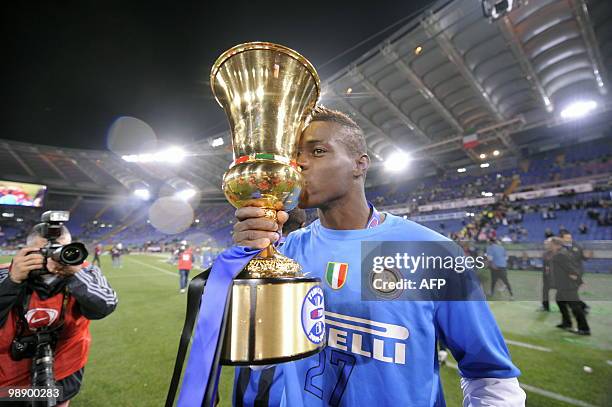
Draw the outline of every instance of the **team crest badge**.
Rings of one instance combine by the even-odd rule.
[[[337,290],[343,287],[346,281],[348,272],[348,263],[328,262],[326,271],[325,278],[329,286],[333,289]]]
[[[301,314],[302,327],[305,334],[310,341],[316,344],[323,342],[325,334],[325,326],[324,299],[323,290],[318,284],[310,289],[303,301],[302,305]]]

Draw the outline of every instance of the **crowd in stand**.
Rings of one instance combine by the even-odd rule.
[[[473,218],[469,221],[463,220],[461,229],[457,231],[446,231],[449,237],[455,240],[463,240],[486,241],[497,238],[505,242],[517,242],[527,240],[529,233],[527,229],[521,225],[526,213],[539,213],[542,221],[556,219],[557,211],[567,211],[581,209],[588,209],[587,214],[593,219],[597,220],[599,226],[609,226],[612,206],[612,201],[603,199],[584,199],[565,203],[556,202],[542,205],[519,202],[500,202],[475,212]],[[560,224],[559,229],[555,234],[549,227],[545,229],[543,239],[570,231]],[[497,230],[500,225],[507,226],[508,235],[497,236]],[[587,225],[582,223],[577,230],[581,234],[585,234],[589,231]],[[442,222],[438,228],[442,231],[447,228]]]
[[[409,216],[419,215],[418,206],[444,201],[469,198],[481,198],[483,193],[510,193],[520,186],[522,191],[529,190],[531,185],[539,189],[543,182],[558,181],[593,174],[609,173],[612,169],[608,158],[611,146],[593,146],[587,142],[568,149],[551,151],[516,162],[512,167],[504,169],[477,170],[459,173],[454,170],[442,172],[433,177],[371,188],[367,192],[368,197],[378,208],[383,209],[399,204],[408,209]],[[523,241],[543,238],[558,233],[550,228],[537,236],[530,236],[529,228],[522,225],[526,214],[538,213],[544,225],[549,221],[556,226],[557,214],[562,211],[585,210],[588,218],[572,233],[587,236],[596,227],[612,226],[612,208],[608,199],[577,199],[571,202],[561,200],[544,203],[516,202],[502,202],[490,207],[469,210],[474,215],[464,220],[458,229],[455,222],[450,226],[443,221],[435,225],[428,225],[449,236],[456,238],[483,241],[498,234],[499,227],[503,226],[504,235],[498,237],[506,241]],[[115,241],[123,241],[131,247],[144,248],[147,241],[152,245],[172,244],[184,239],[190,234],[200,234],[205,239],[212,237],[220,246],[229,242],[234,210],[230,205],[219,205],[198,210],[194,222],[189,229],[176,235],[167,235],[155,229],[144,217],[123,230],[115,230],[134,208],[126,207],[122,214],[102,208],[109,203],[98,203],[78,198],[64,202],[66,207],[76,207],[75,224],[70,226],[75,239],[96,242],[105,237],[104,243],[111,244]],[[23,232],[8,229],[7,237],[0,236],[0,246],[14,245],[22,238]],[[316,211],[308,211],[308,223],[316,218]],[[93,213],[105,213],[99,218],[91,218]],[[610,191],[612,185],[602,185],[603,190]],[[547,183],[546,187],[555,186]]]

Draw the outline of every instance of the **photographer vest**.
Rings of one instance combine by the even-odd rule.
[[[68,296],[63,317],[64,321],[63,326],[59,331],[57,345],[54,350],[54,372],[56,381],[64,379],[86,365],[91,339],[89,328],[90,321],[81,314],[79,306],[74,297]],[[18,333],[21,320],[18,314],[18,307],[13,307],[9,313],[6,323],[0,329],[0,387],[13,386],[25,386],[30,385],[30,377],[31,359],[15,361],[11,357],[11,343]],[[63,291],[45,300],[41,299],[37,293],[33,292],[24,313],[30,329],[36,329],[46,326],[51,326],[60,319],[65,295]],[[28,329],[24,329],[22,335],[26,336],[32,334]]]
[[[192,262],[193,256],[192,258],[192,253],[193,253],[191,248],[188,248],[183,251],[179,253],[178,258],[179,256],[178,263],[178,269],[181,270],[191,270],[193,265]]]

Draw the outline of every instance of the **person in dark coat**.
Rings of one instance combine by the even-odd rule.
[[[553,237],[546,240],[552,254],[550,262],[554,282],[554,286],[557,290],[556,297],[556,302],[562,314],[562,322],[556,327],[568,330],[579,335],[591,335],[584,310],[581,304],[578,292],[580,272],[577,268],[572,253],[565,247],[562,238]],[[578,330],[572,330],[572,321],[570,315],[570,309],[577,322]]]

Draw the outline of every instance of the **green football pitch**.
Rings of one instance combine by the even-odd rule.
[[[178,293],[178,277],[175,268],[157,256],[128,255],[123,257],[123,268],[114,269],[108,256],[103,256],[103,270],[119,297],[119,305],[115,312],[104,320],[91,322],[93,342],[81,392],[70,404],[75,407],[106,406],[139,407],[163,405],[172,371],[185,312],[186,295]],[[612,406],[612,302],[590,300],[612,292],[612,275],[586,275],[587,288],[582,295],[591,307],[589,321],[593,333],[592,337],[582,337],[554,328],[560,321],[560,314],[554,305],[551,313],[536,312],[540,303],[533,301],[493,301],[490,305],[503,332],[514,362],[522,371],[520,382],[527,392],[527,406]],[[441,370],[447,404],[451,406],[461,406],[462,397],[455,363],[451,360]],[[515,291],[533,291],[539,284],[540,274],[535,272],[511,271],[509,277]],[[233,369],[224,367],[220,387],[221,405],[230,406]]]

